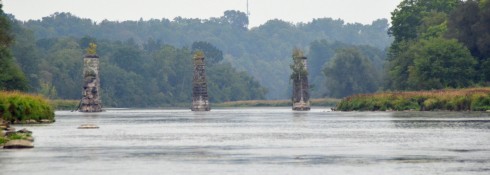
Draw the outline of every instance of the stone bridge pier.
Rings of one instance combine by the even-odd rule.
[[[84,59],[83,79],[82,98],[79,109],[80,112],[102,112],[102,105],[100,95],[100,89],[99,66],[99,57],[96,55],[86,55]]]
[[[208,98],[207,83],[205,69],[204,56],[203,52],[199,51],[197,51],[194,56],[194,73],[192,86],[193,90],[192,95],[192,103],[191,110],[194,111],[210,111],[210,104]]]

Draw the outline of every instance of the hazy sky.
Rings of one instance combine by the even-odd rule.
[[[11,13],[21,20],[38,19],[52,14],[56,12],[70,12],[75,15],[84,18],[89,18],[100,22],[104,19],[122,21],[126,20],[151,19],[161,19],[163,18],[172,19],[178,16],[189,18],[201,18],[218,17],[222,16],[224,11],[229,10],[239,10],[245,12],[247,0],[132,0],[134,1],[126,0],[2,0],[4,5],[3,9],[7,13]],[[315,18],[331,17],[335,19],[340,18],[348,22],[357,22],[365,24],[369,24],[374,20],[381,18],[390,18],[390,14],[402,0],[249,0],[250,20],[250,26],[252,27],[260,25],[271,19],[280,19],[294,23],[301,22],[308,22]]]

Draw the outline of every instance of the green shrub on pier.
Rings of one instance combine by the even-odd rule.
[[[46,119],[54,122],[54,111],[50,104],[41,96],[26,94],[18,92],[10,92],[0,91],[0,117],[6,121],[13,123],[23,122],[29,120],[42,121],[40,120]]]
[[[448,90],[425,91],[409,92],[393,92],[356,95],[345,98],[336,106],[336,110],[345,111],[387,111],[391,110],[398,111],[410,110],[431,111],[438,110],[461,111],[485,111],[490,110],[490,88],[468,88],[470,89]]]

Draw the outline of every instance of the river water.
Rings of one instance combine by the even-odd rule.
[[[409,112],[331,112],[328,108],[322,109],[316,108],[308,112],[294,112],[287,108],[234,108],[230,109],[214,109],[209,112],[192,112],[188,110],[152,110],[108,109],[105,113],[89,114],[65,111],[56,111],[56,123],[43,125],[16,125],[17,129],[26,128],[34,132],[35,149],[19,150],[0,150],[0,174],[142,174],[197,174],[201,175],[230,174],[359,174],[486,174],[490,174],[490,113]],[[97,124],[99,129],[88,130],[76,129],[82,124]]]

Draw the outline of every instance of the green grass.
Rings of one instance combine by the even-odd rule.
[[[14,123],[29,120],[34,120],[39,121],[43,119],[46,119],[54,121],[54,111],[50,104],[43,97],[36,95],[27,94],[19,92],[12,92],[0,91],[0,117],[4,120],[8,122]]]
[[[4,138],[5,137],[0,137],[0,145],[2,145],[6,143],[7,141],[8,143],[8,139]]]
[[[65,100],[58,99],[54,100],[49,100],[49,104],[56,110],[74,110],[79,106],[80,100]]]
[[[385,111],[389,110],[400,111],[408,110],[429,111],[439,110],[456,111],[485,111],[490,110],[490,88],[468,88],[466,89],[438,90],[432,91],[393,92],[356,95],[345,98],[336,106],[336,110],[345,111]]]
[[[16,133],[8,136],[2,137],[0,137],[0,145],[2,145],[6,143],[11,140],[27,140],[30,136],[31,138],[31,134],[23,133]]]
[[[28,134],[20,133],[16,133],[11,135],[10,135],[6,138],[9,140],[25,140],[32,135]]]
[[[227,102],[212,104],[213,107],[282,107],[291,106],[292,104],[291,100],[249,100],[247,101],[239,101]],[[335,106],[341,100],[337,99],[326,98],[322,99],[315,99],[311,100],[311,105],[314,106]]]

